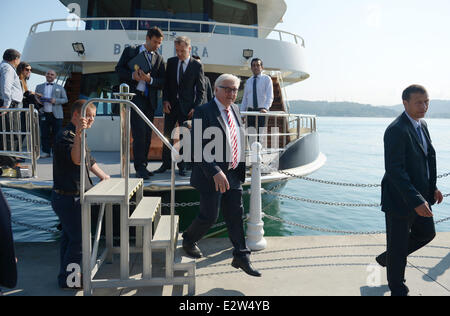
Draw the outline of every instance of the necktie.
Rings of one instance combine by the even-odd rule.
[[[416,129],[416,131],[419,137],[419,139],[422,145],[424,146],[424,140],[421,132],[421,128],[419,125]]]
[[[47,83],[46,85],[48,86],[49,85],[53,86],[55,84],[53,83]]]
[[[182,61],[181,60],[179,70],[178,85],[182,84],[181,83],[181,82],[184,72],[183,66],[184,62]]]
[[[259,106],[258,104],[257,87],[257,76],[254,76],[253,85],[253,106],[256,110]]]
[[[152,66],[152,62],[151,64],[153,54],[151,53],[153,52],[149,52],[146,50],[145,49],[144,53],[150,68],[151,70]],[[146,84],[145,86],[145,90],[144,94],[147,98],[149,95],[149,84]]]
[[[228,125],[230,130],[230,134],[232,149],[232,163],[231,167],[233,170],[236,169],[239,164],[238,140],[237,135],[237,130],[233,120],[232,117],[233,114],[231,113],[230,109],[225,109],[228,119]]]

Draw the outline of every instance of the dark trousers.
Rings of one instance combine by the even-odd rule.
[[[265,126],[266,117],[262,116],[259,116],[258,119],[258,134],[260,128],[264,128]],[[255,127],[256,129],[256,117],[253,116],[249,116],[248,119],[248,127]],[[256,108],[257,109],[251,108],[250,109],[249,107],[248,112],[258,112],[258,114],[261,110],[262,109]]]
[[[60,195],[52,191],[52,206],[62,225],[62,233],[60,243],[60,270],[58,276],[58,283],[60,287],[67,287],[67,278],[73,271],[68,272],[67,269],[68,265],[73,264],[78,264],[81,268],[82,252],[82,237],[81,214],[81,206],[79,197],[71,196],[66,196]]]
[[[52,142],[54,145],[57,134],[62,129],[63,119],[58,119],[54,117],[53,113],[46,112],[40,117],[41,135],[42,152],[49,154],[52,152]]]
[[[131,129],[133,137],[134,166],[136,171],[141,170],[146,168],[148,163],[148,156],[151,143],[152,134],[152,130],[136,112],[132,110],[131,113]],[[155,112],[151,105],[150,99],[137,92],[137,95],[134,97],[132,102],[136,104],[139,108],[146,116],[149,120],[153,122],[154,118]]]
[[[407,288],[404,283],[405,271],[407,263],[407,256],[413,253],[426,245],[433,240],[436,234],[435,231],[434,219],[422,217],[415,213],[407,218],[399,217],[386,212],[387,246],[387,251],[380,256],[386,258],[388,283],[392,296],[405,296],[408,292]]]
[[[164,128],[164,135],[170,142],[173,145],[172,133],[178,123],[179,127],[183,126],[183,123],[189,119],[183,114],[181,112],[178,105],[172,106],[172,110],[170,114],[165,114],[164,123],[165,123]],[[163,165],[165,168],[170,169],[171,167],[171,152],[167,146],[164,146],[162,155]],[[185,163],[181,161],[178,165],[179,169],[184,169]],[[180,150],[180,155],[184,154]]]
[[[231,189],[223,194],[215,191],[211,192],[200,192],[200,210],[197,217],[183,235],[183,237],[187,243],[194,243],[200,240],[217,221],[220,207],[228,230],[229,237],[234,247],[233,256],[237,257],[248,256],[252,252],[247,248],[245,238],[243,222],[243,217],[244,211],[242,199],[242,188],[240,185],[238,176],[234,174],[235,171],[226,172]]]

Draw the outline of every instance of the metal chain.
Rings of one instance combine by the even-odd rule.
[[[308,230],[330,233],[334,233],[350,235],[369,235],[382,234],[386,232],[384,231],[361,232],[356,232],[339,230],[335,230],[310,226],[302,224],[296,223],[279,218],[263,213],[263,217],[275,221],[283,223],[288,225],[293,226],[299,227]]]
[[[387,232],[385,231],[378,231],[358,232],[339,230],[337,230],[322,228],[296,223],[289,221],[263,213],[262,212],[263,217],[275,221],[283,223],[288,225],[293,226],[299,227],[303,229],[321,232],[331,233],[335,233],[349,235],[368,235],[383,234]],[[435,223],[436,225],[450,220],[450,217],[436,221]]]
[[[313,204],[329,205],[334,206],[355,207],[379,207],[382,205],[377,203],[375,204],[354,203],[332,202],[315,200],[298,197],[295,197],[275,192],[271,191],[264,190],[264,193],[283,198],[298,201],[305,202]]]
[[[183,208],[184,207],[188,207],[199,206],[200,204],[200,202],[183,202],[181,203],[175,203],[175,207],[177,208],[179,207]],[[171,203],[162,203],[162,207],[170,207],[171,205]]]
[[[43,200],[38,200],[16,195],[10,193],[4,192],[4,194],[7,198],[8,197],[26,202],[30,203],[43,205],[47,205],[51,206],[51,202]]]
[[[33,225],[20,222],[13,220],[11,220],[12,223],[16,225],[21,226],[34,230],[43,231],[49,233],[58,233],[61,231],[57,230],[49,229]]]
[[[276,169],[271,167],[271,166],[263,164],[261,168],[265,170],[263,171],[276,172],[286,175],[290,177],[299,179],[318,183],[338,186],[351,187],[375,188],[381,187],[381,184],[365,184],[349,183],[333,181],[318,179],[302,176],[296,175],[292,173],[285,171]],[[437,176],[437,179],[439,179],[450,176],[450,173],[447,173]]]

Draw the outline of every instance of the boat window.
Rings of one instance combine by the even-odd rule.
[[[133,0],[127,0],[115,1],[113,2],[109,0],[90,0],[88,8],[88,17],[100,17],[104,18],[109,17],[132,17],[132,12]],[[124,29],[127,30],[137,30],[137,22],[135,21],[115,20],[110,21],[109,29],[116,30]],[[86,30],[104,30],[108,28],[107,21],[88,21],[86,24]]]
[[[83,75],[81,80],[80,99],[88,99],[97,98],[114,99],[114,92],[118,92],[120,83],[117,73],[113,72],[106,73],[87,74]],[[108,103],[99,103],[97,106],[97,116],[104,116],[119,115],[119,105]],[[158,95],[158,108],[155,114],[156,117],[163,116],[162,105],[162,97],[160,92]]]
[[[89,3],[87,16],[93,18],[98,17],[100,18],[117,17],[117,20],[101,21],[88,21],[86,24],[86,30],[146,30],[154,26],[157,26],[166,32],[212,32],[218,34],[222,34],[252,37],[257,37],[259,32],[255,29],[230,26],[208,25],[195,22],[186,22],[156,21],[151,19],[165,19],[216,22],[231,24],[238,24],[252,26],[257,26],[258,22],[257,11],[257,5],[243,0],[126,0],[116,1],[104,0],[91,0]],[[148,18],[148,20],[138,20],[119,19],[122,18],[134,18]]]

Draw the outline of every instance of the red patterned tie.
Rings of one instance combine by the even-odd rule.
[[[232,147],[232,153],[233,157],[232,162],[232,169],[236,169],[239,164],[239,159],[238,154],[239,156],[238,147],[238,142],[237,131],[236,127],[232,118],[232,114],[230,110],[231,109],[225,109],[228,119],[228,124],[230,131],[230,135]]]

